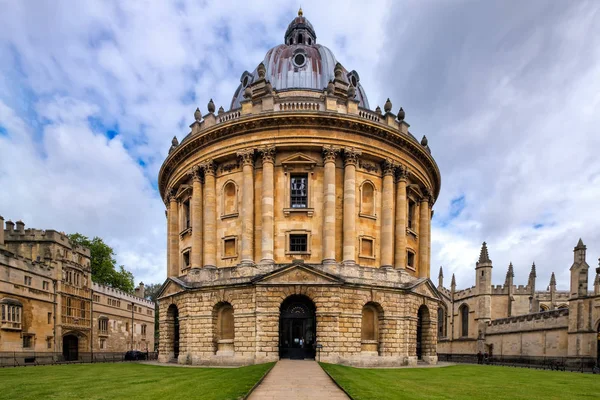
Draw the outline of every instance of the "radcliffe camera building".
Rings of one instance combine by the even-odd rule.
[[[252,72],[243,72],[228,111],[209,101],[207,114],[197,109],[191,131],[179,142],[176,137],[159,173],[159,189],[167,208],[168,278],[160,294],[160,360],[196,364],[247,364],[289,358],[313,357],[319,350],[321,360],[357,365],[413,365],[419,360],[436,363],[437,311],[443,299],[430,280],[430,227],[433,205],[440,190],[440,173],[424,137],[418,141],[411,133],[403,110],[389,101],[371,111],[359,74],[338,62],[332,52],[318,42],[314,28],[300,11],[285,31],[284,42],[270,50]]]

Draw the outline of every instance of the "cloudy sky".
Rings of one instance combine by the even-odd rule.
[[[359,72],[372,108],[390,98],[396,109],[403,105],[414,136],[426,135],[442,174],[442,192],[436,203],[432,235],[432,279],[443,264],[447,286],[454,271],[460,288],[474,284],[473,270],[482,240],[487,241],[494,266],[494,283],[503,283],[509,261],[514,262],[516,284],[525,284],[532,262],[536,262],[539,288],[546,288],[551,272],[555,270],[560,289],[567,289],[573,248],[580,236],[588,246],[588,263],[595,269],[600,252],[600,5],[598,1],[391,1],[363,2],[302,0],[302,7],[317,31],[318,42],[332,49],[340,63]],[[118,261],[134,272],[137,281],[160,282],[165,278],[166,238],[164,207],[156,189],[157,174],[173,136],[185,137],[196,106],[205,112],[209,98],[227,109],[242,72],[254,69],[269,48],[282,42],[286,26],[296,14],[298,5],[285,2],[125,1],[0,1],[0,215],[13,220],[22,219],[28,226],[101,236],[118,251]]]

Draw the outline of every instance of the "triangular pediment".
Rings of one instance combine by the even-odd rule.
[[[278,270],[253,280],[255,284],[320,284],[324,285],[339,284],[343,282],[340,278],[330,274],[319,271],[309,266],[303,265],[292,265]]]
[[[159,298],[166,297],[176,294],[185,290],[185,288],[181,285],[169,277],[165,282],[161,288],[157,297]]]
[[[433,283],[430,279],[419,279],[410,284],[409,287],[410,291],[427,297],[435,298],[440,300],[443,298]]]
[[[178,190],[176,193],[175,197],[178,198],[182,197],[183,196],[187,193],[191,195],[192,187],[191,185],[187,184],[183,184],[181,185],[180,185]]]
[[[302,166],[309,166],[311,167],[317,164],[316,160],[302,153],[295,153],[295,154],[281,161],[281,165],[295,166],[293,165]]]

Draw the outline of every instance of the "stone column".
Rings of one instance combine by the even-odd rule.
[[[361,153],[359,150],[352,148],[346,148],[344,151],[344,185],[343,208],[343,262],[346,264],[356,264],[356,238],[357,237],[356,226],[356,167],[358,159]]]
[[[171,255],[171,248],[170,244],[171,236],[170,222],[169,213],[169,205],[170,207],[168,194],[166,194],[164,199],[164,203],[166,203],[166,207],[165,214],[167,229],[167,238],[166,242],[167,254],[166,264],[167,270],[167,277],[171,276],[170,275]],[[3,225],[0,229],[4,229]]]
[[[428,277],[429,275],[428,248],[429,250],[429,232],[430,216],[431,212],[429,207],[430,197],[430,192],[426,189],[425,194],[421,197],[420,204],[419,236],[419,265],[418,273],[419,277]]]
[[[395,252],[394,265],[396,269],[406,267],[406,248],[407,244],[406,237],[406,233],[407,223],[406,219],[407,213],[407,195],[406,191],[409,169],[402,165],[398,170],[399,171],[396,190],[395,228]]]
[[[323,192],[323,202],[324,200],[323,213],[324,217],[323,224],[323,237],[322,241],[323,247],[323,264],[331,263],[335,263],[335,211],[336,207],[335,203],[336,199],[335,168],[335,160],[339,149],[332,146],[325,146],[323,149],[324,169]]]
[[[275,147],[267,147],[260,150],[262,157],[262,198],[261,202],[262,212],[261,256],[261,264],[274,264],[274,169]]]
[[[392,268],[393,259],[394,227],[394,174],[395,166],[391,160],[385,160],[382,164],[383,173],[382,194],[382,203],[381,238],[381,268]]]
[[[254,149],[248,149],[237,152],[237,156],[241,159],[243,167],[242,199],[241,216],[242,227],[241,248],[241,263],[247,265],[254,265],[254,248],[253,244],[254,232]]]
[[[191,261],[191,267],[198,268],[202,267],[202,231],[203,227],[202,220],[202,206],[203,198],[201,169],[197,166],[192,168],[191,172],[193,184],[192,185],[193,190],[192,194],[191,207],[192,229]]]
[[[169,256],[168,277],[175,277],[179,276],[179,222],[178,203],[173,189],[169,194],[168,228],[169,242]]]
[[[204,214],[203,218],[204,226],[203,236],[204,240],[204,267],[209,267],[216,268],[217,241],[216,220],[216,165],[212,160],[208,160],[201,165],[205,178],[204,203]]]

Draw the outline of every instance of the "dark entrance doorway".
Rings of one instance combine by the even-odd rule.
[[[315,358],[316,328],[315,305],[308,297],[299,295],[292,295],[283,302],[280,308],[280,325],[279,330],[280,334],[279,349],[280,358],[300,359],[311,358]]]
[[[173,359],[177,360],[179,353],[179,327],[178,310],[177,305],[171,304],[167,311],[167,316],[170,323],[172,327],[173,349]]]
[[[74,335],[70,334],[63,337],[63,356],[65,361],[74,361],[78,360],[78,338]]]

